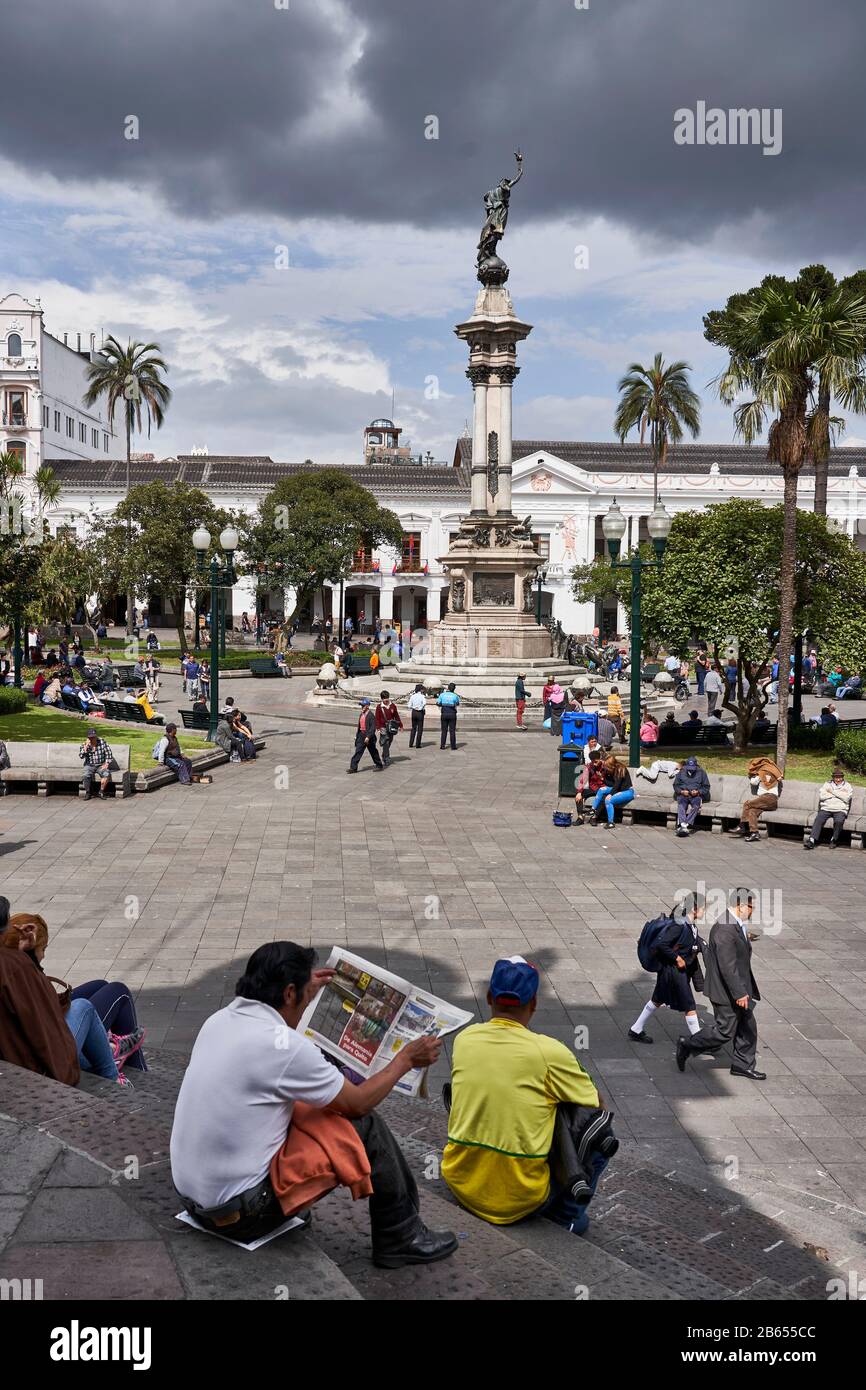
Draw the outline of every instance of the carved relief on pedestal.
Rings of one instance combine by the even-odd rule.
[[[532,574],[528,574],[523,581],[523,609],[524,613],[532,613],[534,605],[533,594],[534,578]]]
[[[504,573],[474,573],[473,580],[472,602],[474,607],[514,607],[514,574]]]
[[[463,613],[465,609],[465,595],[466,587],[465,578],[462,571],[452,571],[449,599],[449,606],[452,613]]]

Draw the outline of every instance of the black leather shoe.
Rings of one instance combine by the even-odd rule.
[[[684,1072],[689,1053],[685,1038],[679,1038],[676,1047],[676,1062],[680,1072]]]
[[[628,1036],[631,1041],[647,1044],[653,1044],[654,1040],[645,1030],[639,1032],[629,1029]]]
[[[456,1250],[458,1243],[456,1235],[449,1231],[430,1231],[419,1220],[414,1235],[393,1244],[384,1239],[373,1250],[373,1264],[379,1268],[397,1269],[406,1265],[431,1263],[446,1258]]]
[[[749,1069],[740,1068],[732,1065],[730,1071],[732,1075],[744,1077],[755,1080],[763,1080],[767,1079],[767,1074],[753,1068]]]

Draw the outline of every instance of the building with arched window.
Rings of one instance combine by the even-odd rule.
[[[31,302],[14,293],[0,299],[0,450],[21,456],[28,476],[32,478],[48,457],[77,460],[109,457],[116,448],[115,432],[102,407],[85,408],[82,398],[87,388],[87,367],[96,352],[95,335],[90,335],[82,346],[82,335],[75,333],[73,346],[67,333],[60,340],[45,329],[40,301]]]

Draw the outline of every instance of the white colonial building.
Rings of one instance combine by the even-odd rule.
[[[513,447],[513,509],[520,518],[530,515],[542,573],[542,613],[560,620],[565,631],[579,635],[625,633],[625,615],[613,600],[583,605],[572,596],[571,571],[603,551],[601,519],[615,497],[629,524],[623,547],[648,540],[646,520],[653,507],[653,484],[649,448],[634,444],[515,440]],[[358,554],[355,571],[343,585],[342,612],[369,629],[377,617],[419,629],[438,622],[447,603],[448,583],[440,561],[470,504],[471,439],[458,440],[452,464],[426,462],[419,456],[395,454],[393,443],[378,459],[369,449],[370,426],[366,430],[367,462],[346,467],[353,477],[400,517],[404,534],[400,554],[388,548]],[[754,498],[769,506],[782,502],[782,476],[760,447],[689,444],[673,450],[658,484],[667,511],[691,510],[734,497]],[[164,459],[140,458],[132,463],[131,484],[160,479],[201,487],[219,505],[252,513],[276,481],[305,467],[261,457],[194,454]],[[126,469],[121,458],[73,460],[49,453],[47,460],[63,484],[62,503],[51,515],[50,527],[71,526],[85,533],[90,515],[110,512],[124,496]],[[862,546],[866,545],[866,449],[836,449],[830,463],[828,514]],[[256,608],[256,581],[244,577],[231,593],[229,612],[235,620]],[[339,618],[341,598],[339,586],[316,598],[311,616]],[[805,470],[800,483],[800,506],[813,507],[814,475]],[[264,605],[281,612],[286,596],[272,589]],[[376,421],[378,431],[397,433],[390,421]],[[160,613],[160,596],[153,596],[152,611]]]
[[[31,478],[47,459],[77,460],[108,459],[116,449],[115,433],[103,407],[85,408],[82,401],[87,387],[86,366],[96,358],[96,337],[90,333],[82,346],[82,334],[76,333],[72,345],[67,332],[62,341],[46,331],[39,299],[32,303],[14,292],[0,299],[0,398],[3,404],[0,419],[0,450],[20,455]]]

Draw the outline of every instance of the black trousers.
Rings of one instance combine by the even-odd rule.
[[[846,818],[847,812],[837,811],[821,810],[817,813],[809,836],[816,842],[819,840],[824,827],[828,819],[833,820],[832,842],[837,843]]]
[[[350,767],[356,771],[365,750],[369,751],[371,758],[377,767],[383,767],[377,745],[375,732],[367,743],[362,735],[356,736],[355,750],[350,762]]]
[[[425,713],[422,709],[421,711],[411,710],[411,728],[409,742],[410,747],[416,746],[420,749],[423,732]]]
[[[741,1009],[734,1005],[713,1003],[714,1021],[684,1040],[689,1052],[694,1054],[718,1052],[727,1045],[731,1045],[734,1064],[750,1071],[755,1065],[758,1032],[753,1009]]]
[[[410,1238],[419,1222],[419,1200],[417,1186],[397,1141],[387,1125],[374,1111],[365,1116],[350,1121],[361,1140],[370,1163],[373,1192],[369,1199],[369,1213],[373,1239],[402,1234]],[[213,1227],[201,1214],[196,1214],[196,1220],[233,1240],[250,1243],[282,1224],[287,1219],[267,1179],[261,1197],[256,1204],[256,1210],[230,1226]]]
[[[446,739],[450,736],[450,748],[456,751],[456,731],[457,719],[456,714],[447,716],[444,712],[441,717],[441,728],[440,749],[446,748]]]

